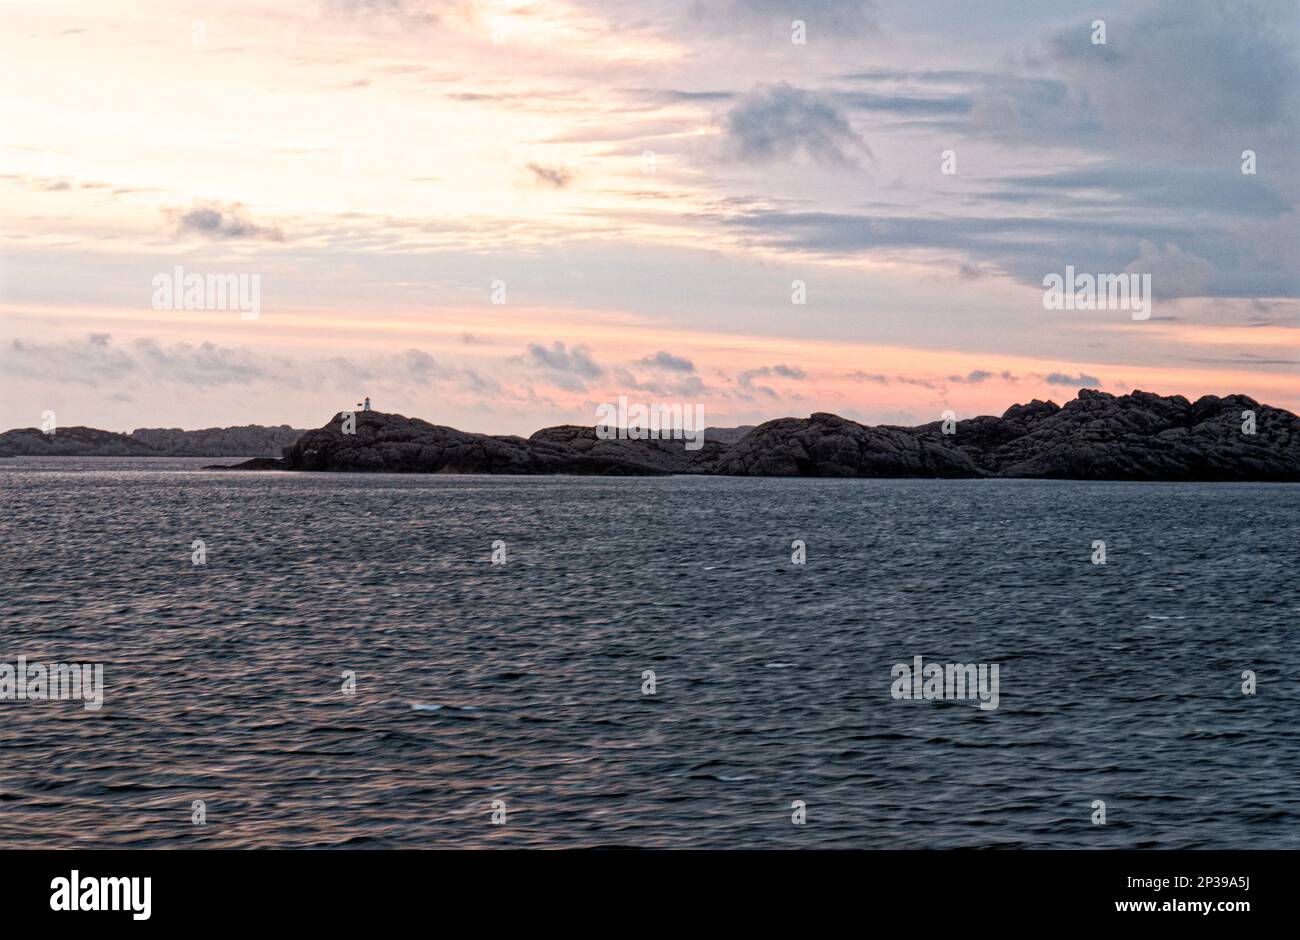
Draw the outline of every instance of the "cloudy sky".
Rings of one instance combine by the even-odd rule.
[[[1297,2],[957,0],[225,0],[203,3],[144,0],[0,0],[0,428],[37,425],[48,408],[62,425],[199,427],[246,423],[318,426],[368,393],[377,407],[478,431],[525,434],[552,423],[593,423],[596,406],[626,393],[632,400],[703,403],[708,424],[729,425],[827,410],[871,423],[911,423],[1000,411],[1029,398],[1070,399],[1081,386],[1187,395],[1239,392],[1300,412],[1300,182],[1300,76]],[[1042,280],[1071,266],[1088,273],[1150,272],[1155,296],[1151,319],[1136,322],[1127,311],[1044,310]],[[252,321],[231,310],[154,310],[154,277],[179,265],[188,273],[259,275],[262,313]],[[1256,173],[1242,173],[1243,150],[1255,151]],[[806,284],[806,304],[792,303],[792,282]],[[1105,21],[1106,44],[1093,43],[1095,19]],[[956,173],[943,173],[943,151],[954,151]],[[792,20],[802,20],[805,43],[792,42]]]

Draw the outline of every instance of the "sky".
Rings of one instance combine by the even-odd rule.
[[[913,424],[992,413],[1035,398],[1068,401],[1081,387],[1187,395],[1240,393],[1300,412],[1300,181],[1300,7],[1297,0],[1102,2],[1019,0],[559,0],[228,0],[0,1],[0,428],[38,426],[48,410],[61,426],[196,428],[254,423],[317,427],[369,394],[375,407],[473,431],[521,434],[559,423],[592,424],[602,402],[698,403],[709,425],[732,426],[828,410],[865,423]],[[1120,309],[1045,310],[1043,278],[1066,271],[1151,274],[1150,319]],[[260,309],[159,309],[157,279],[186,274],[257,277]]]

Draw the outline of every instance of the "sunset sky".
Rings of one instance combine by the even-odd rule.
[[[909,423],[993,413],[1034,398],[1071,399],[1080,387],[1198,395],[1239,392],[1300,412],[1299,19],[1296,0],[1071,3],[1036,0],[573,0],[550,2],[404,0],[0,1],[0,429],[37,425],[48,408],[61,424],[121,429],[261,423],[316,427],[369,394],[378,408],[480,432],[525,434],[553,423],[593,424],[597,404],[617,400],[703,403],[708,424],[733,425],[829,410],[867,423]],[[1150,272],[1155,292],[1151,319],[1135,322],[1127,311],[1043,309],[1043,278],[1068,266],[1089,273]],[[245,321],[236,310],[154,310],[153,278],[178,266],[195,273],[260,275],[261,317]],[[791,42],[794,19],[806,23],[806,45]],[[1256,174],[1241,172],[1245,149],[1256,152]],[[1095,19],[1106,21],[1106,44],[1092,43]],[[942,173],[943,151],[955,151],[956,174]],[[806,284],[806,304],[792,303],[794,280]]]

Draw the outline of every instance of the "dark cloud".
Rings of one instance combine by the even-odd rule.
[[[152,382],[204,387],[216,387],[280,377],[284,362],[254,355],[247,350],[204,342],[196,345],[182,342],[164,345],[153,339],[142,338],[125,345],[116,345],[109,334],[93,333],[82,339],[43,343],[15,339],[0,349],[4,373],[33,379],[94,387],[119,382]]]
[[[1242,365],[1248,365],[1293,366],[1300,365],[1300,359],[1272,359],[1246,354],[1241,356],[1216,358],[1210,357],[1191,357],[1189,361],[1211,364]]]
[[[1047,384],[1079,388],[1083,387],[1096,388],[1102,387],[1102,383],[1097,377],[1081,373],[1075,376],[1057,372],[1052,372],[1043,377]]]
[[[883,82],[896,83],[905,82],[927,84],[955,84],[972,85],[995,76],[995,73],[965,70],[924,70],[879,69],[848,73],[838,76],[841,80],[850,81]]]
[[[1242,141],[1241,132],[1250,132],[1257,147],[1266,139],[1296,141],[1300,101],[1300,24],[1294,0],[1243,0],[1231,4],[1161,0],[1135,14],[1107,17],[1107,44],[1094,46],[1087,23],[1062,31],[1050,43],[1051,64],[1063,71],[1081,96],[1091,102],[1109,141],[1142,148],[1160,148],[1188,157],[1218,149],[1205,147],[1208,140]]]
[[[940,391],[943,387],[943,381],[959,384],[980,384],[996,376],[1007,382],[1016,382],[1019,378],[1007,370],[997,373],[982,369],[976,369],[965,375],[955,374],[947,376],[944,381],[918,376],[896,375],[893,380],[901,383]],[[875,374],[858,371],[848,376],[855,381],[867,381],[879,384],[890,384],[890,378],[883,374]]]
[[[544,370],[555,384],[568,391],[584,391],[588,381],[602,376],[606,371],[591,358],[589,347],[578,345],[569,348],[561,341],[554,341],[549,348],[540,344],[529,344],[523,361],[528,365]]]
[[[725,218],[730,224],[769,247],[780,250],[801,250],[833,256],[852,256],[880,249],[945,249],[963,253],[978,263],[989,263],[1022,282],[1041,288],[1043,277],[1071,265],[1080,273],[1151,272],[1156,298],[1192,296],[1289,297],[1300,295],[1300,258],[1300,241],[1282,218],[1275,233],[1254,226],[1240,231],[1207,223],[1203,213],[1188,212],[1186,218],[1162,221],[1131,212],[1079,215],[927,217],[767,210],[743,210]]]
[[[695,365],[691,360],[675,356],[666,351],[658,351],[652,356],[645,357],[641,360],[642,364],[653,368],[681,372],[695,372]]]
[[[733,91],[692,91],[672,89],[633,88],[626,90],[628,94],[660,104],[701,103],[727,101],[737,97],[737,93]]]
[[[591,359],[589,348],[584,345],[576,345],[569,350],[564,342],[554,341],[549,348],[539,344],[529,344],[527,352],[528,358],[532,364],[555,371],[570,372],[588,378],[600,377],[604,370]]]
[[[293,359],[207,342],[195,344],[184,342],[164,343],[150,337],[117,344],[108,333],[92,333],[81,339],[39,343],[15,338],[0,347],[0,371],[34,380],[97,387],[124,386],[132,390],[167,385],[207,388],[264,383],[284,388],[355,387],[358,383],[379,380],[409,385],[459,389],[491,395],[500,391],[498,383],[469,369],[441,364],[422,350],[410,349],[401,354],[376,356],[361,360],[339,357]]]
[[[1092,42],[1092,15],[1078,17],[1069,25],[1044,38],[1042,52],[1006,58],[1000,70],[868,69],[841,75],[838,79],[872,87],[860,97],[861,106],[915,113],[928,107],[934,119],[950,129],[1017,142],[1051,140],[1114,158],[1127,153],[1149,167],[1155,153],[1174,170],[1225,166],[1244,149],[1293,154],[1300,138],[1300,24],[1294,0],[1244,0],[1234,3],[1158,0],[1111,13],[1096,12],[1106,23],[1106,44]],[[838,100],[854,101],[852,91]],[[1251,197],[1237,186],[1237,196]],[[1232,198],[1225,187],[1220,198]]]
[[[1024,76],[1008,72],[943,70],[873,70],[841,76],[842,81],[881,86],[879,91],[838,93],[838,99],[851,106],[929,119],[935,126],[964,133],[1005,138],[1016,141],[1059,134],[1077,145],[1093,139],[1102,128],[1086,96],[1074,91],[1066,79],[1060,77]],[[937,85],[947,86],[940,94]]]
[[[1268,185],[1240,174],[1235,160],[1228,163],[1231,173],[1166,166],[1156,168],[1114,162],[1045,174],[1007,176],[996,181],[997,191],[984,195],[987,199],[1039,205],[1051,200],[1059,210],[1070,209],[1073,202],[1081,208],[1114,205],[1120,199],[1127,208],[1145,210],[1183,210],[1249,217],[1278,217],[1294,211],[1292,205]]]
[[[756,395],[760,395],[769,399],[775,399],[779,398],[778,394],[772,388],[761,385],[747,385],[742,387],[742,392],[737,396],[743,400],[752,401]]]
[[[1091,100],[1062,79],[1008,74],[983,75],[970,92],[972,107],[956,126],[971,133],[1018,143],[1048,139],[1068,140],[1074,146],[1104,146],[1108,143],[1102,134],[1102,126]]]
[[[618,368],[610,371],[610,378],[618,388],[628,391],[644,392],[662,397],[699,398],[710,392],[708,387],[697,375],[675,373],[661,374],[654,378],[646,380],[639,378],[629,370]]]
[[[530,162],[527,167],[534,175],[540,181],[556,188],[566,188],[574,177],[568,169],[561,167],[550,167]]]
[[[321,360],[304,360],[290,365],[291,380],[296,384],[300,375],[302,383],[310,386],[355,387],[363,383],[378,381],[412,387],[429,387],[445,390],[467,391],[473,394],[495,394],[501,391],[500,384],[489,378],[485,378],[472,369],[442,362],[422,350],[411,348],[399,354],[373,356],[358,360],[342,357],[332,357]]]
[[[861,371],[856,371],[850,374],[849,378],[855,381],[864,381],[873,382],[879,384],[888,384],[889,380],[887,376],[878,373],[874,374]]]
[[[216,240],[232,240],[285,241],[280,228],[255,224],[249,219],[243,206],[239,203],[227,204],[214,203],[205,205],[197,205],[187,211],[169,210],[167,214],[175,224],[178,237],[189,234]]]
[[[974,370],[964,377],[957,375],[952,375],[948,376],[948,381],[955,383],[966,384],[979,384],[993,377],[993,373],[986,370]]]
[[[972,110],[973,102],[971,97],[964,95],[937,97],[926,97],[902,95],[885,95],[856,92],[840,92],[835,95],[836,100],[847,107],[863,110],[921,116],[967,114]]]
[[[747,163],[765,163],[793,158],[802,155],[823,166],[835,168],[855,168],[862,157],[872,158],[870,148],[854,131],[832,96],[806,91],[783,82],[775,85],[759,85],[742,97],[724,118],[725,152],[730,158]]]
[[[799,367],[780,364],[772,366],[767,366],[743,371],[737,375],[737,383],[741,386],[747,388],[759,388],[753,385],[753,380],[757,378],[775,376],[797,381],[801,381],[807,378],[806,373]]]
[[[932,390],[938,390],[942,388],[940,383],[928,378],[912,376],[901,376],[895,376],[895,380],[903,384],[911,385],[921,387]]]

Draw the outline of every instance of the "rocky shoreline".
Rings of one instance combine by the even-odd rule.
[[[365,411],[355,415],[355,433],[344,434],[341,416],[295,440],[278,460],[263,458],[216,469],[357,472],[628,475],[692,474],[746,476],[977,478],[981,477],[1152,481],[1300,481],[1300,418],[1288,411],[1263,405],[1244,395],[1205,396],[1195,401],[1140,391],[1121,396],[1085,389],[1064,406],[1038,400],[1010,407],[1004,414],[914,427],[868,426],[828,413],[769,421],[737,436],[724,429],[706,434],[703,446],[692,452],[682,440],[601,439],[592,427],[570,425],[541,429],[528,438],[470,433],[395,414]]]

